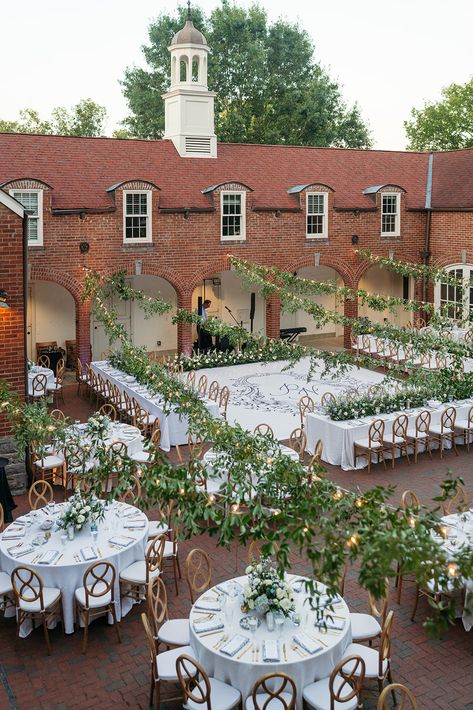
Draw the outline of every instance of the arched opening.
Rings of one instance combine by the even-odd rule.
[[[251,294],[247,289],[243,288],[241,280],[237,273],[230,271],[224,271],[208,277],[201,282],[194,290],[192,300],[192,308],[195,312],[198,307],[198,298],[211,300],[211,305],[207,312],[208,316],[215,316],[232,325],[236,325],[235,320],[245,328],[250,331],[251,323],[250,319],[251,311]],[[265,299],[255,290],[255,311],[253,323],[253,333],[265,334]],[[196,328],[193,330],[193,341],[197,336]]]
[[[298,339],[300,343],[308,346],[343,347],[343,327],[330,322],[318,327],[312,316],[303,310],[292,313],[281,311],[281,328],[306,328],[306,332],[299,335]],[[336,270],[327,266],[310,266],[301,268],[296,272],[297,276],[305,279],[322,282],[335,282],[339,287],[344,285],[343,280]],[[343,304],[338,302],[334,295],[321,294],[308,297],[314,302],[329,310],[343,313]]]
[[[57,346],[67,351],[67,341],[75,342],[76,336],[76,305],[73,297],[67,289],[57,283],[46,281],[33,281],[29,284],[27,315],[27,346],[28,358],[37,361],[37,343],[55,342]],[[76,363],[69,363],[72,367]]]
[[[194,56],[192,60],[192,82],[198,83],[199,81],[199,58],[198,56]]]
[[[412,279],[390,271],[382,269],[377,266],[371,266],[364,274],[360,280],[359,284],[359,288],[367,291],[368,293],[400,298],[409,299],[413,297],[413,284]],[[412,322],[412,313],[401,306],[395,308],[392,312],[386,310],[382,311],[374,310],[366,305],[362,305],[360,301],[358,312],[360,317],[364,316],[376,323],[381,323],[386,322],[402,326]]]
[[[159,297],[173,304],[173,310],[167,313],[146,318],[144,310],[140,306],[138,301],[124,301],[114,297],[111,302],[118,312],[118,322],[124,326],[133,344],[145,347],[147,351],[162,355],[174,355],[177,351],[177,326],[172,323],[172,318],[177,307],[177,295],[173,286],[162,277],[141,275],[128,278],[128,282],[133,289],[141,290],[147,295],[154,298]],[[107,352],[110,347],[107,336],[101,323],[97,322],[92,315],[91,324],[92,359],[100,359],[102,353]]]
[[[460,325],[464,324],[468,324],[473,321],[473,288],[471,285],[473,278],[473,265],[469,264],[460,264],[448,266],[444,269],[449,276],[453,277],[459,282],[458,286],[440,282],[436,284],[434,298],[436,308],[441,309],[442,314],[446,316]]]
[[[188,80],[188,60],[187,56],[183,56],[180,58],[179,65],[179,74],[180,82],[187,82]]]
[[[172,84],[176,83],[176,75],[177,61],[175,55],[172,59],[171,68],[171,82]]]

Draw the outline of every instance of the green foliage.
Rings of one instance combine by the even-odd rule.
[[[280,19],[270,24],[264,10],[256,4],[246,9],[223,0],[207,17],[199,7],[192,7],[194,25],[203,32],[212,51],[209,67],[209,88],[216,92],[216,132],[219,140],[224,142],[363,147],[371,146],[370,135],[357,106],[348,107],[343,100],[340,87],[314,59],[314,48],[308,33],[297,25]],[[173,16],[163,12],[149,28],[149,44],[142,48],[148,68],[128,67],[122,82],[123,90],[132,114],[123,122],[133,135],[142,138],[160,138],[164,128],[164,107],[161,96],[169,87],[170,63],[168,47],[174,34],[185,22],[187,8],[181,6]]]
[[[63,107],[57,107],[53,109],[49,120],[43,121],[37,111],[28,108],[20,111],[20,118],[15,121],[0,120],[0,132],[6,132],[61,135],[72,136],[99,136],[103,135],[107,113],[106,108],[89,99],[83,99],[70,109]]]
[[[408,150],[453,150],[469,148],[473,148],[473,78],[462,85],[453,83],[442,90],[442,99],[432,103],[426,103],[422,109],[413,108],[411,112],[411,119],[403,123],[409,140]]]
[[[373,254],[370,249],[358,249],[354,252],[362,259],[380,267],[401,275],[407,277],[411,277],[415,279],[424,279],[432,283],[440,281],[445,284],[456,286],[462,286],[462,281],[449,274],[441,267],[431,266],[423,264],[412,263],[388,257]]]

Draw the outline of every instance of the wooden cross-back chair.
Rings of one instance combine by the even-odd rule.
[[[440,424],[431,424],[429,431],[431,440],[438,443],[440,451],[440,458],[443,458],[444,447],[445,441],[450,442],[457,456],[458,456],[458,452],[455,439],[458,434],[455,429],[456,417],[456,410],[454,406],[449,406],[441,414]]]
[[[241,695],[238,690],[227,684],[209,677],[204,669],[196,659],[183,652],[176,660],[176,669],[180,685],[182,689],[183,703],[182,707],[206,710],[234,710],[241,707]]]
[[[408,442],[407,438],[408,418],[404,413],[396,417],[392,425],[391,432],[383,434],[383,444],[391,450],[391,467],[394,468],[396,450],[399,450],[400,455],[404,454],[409,465],[410,461],[408,453]]]
[[[370,425],[367,439],[355,440],[354,445],[354,454],[355,466],[358,457],[362,456],[366,456],[368,460],[368,473],[370,473],[373,454],[376,454],[378,463],[380,459],[383,461],[384,468],[386,468],[384,453],[383,441],[385,425],[383,419],[376,419]]]
[[[289,437],[289,445],[299,456],[300,461],[303,461],[307,443],[307,439],[305,431],[301,428],[295,428],[291,433]]]
[[[384,688],[378,699],[377,710],[391,710],[392,706],[388,700],[389,695],[399,695],[395,706],[397,710],[418,710],[418,707],[416,699],[414,695],[410,689],[403,685],[398,683],[392,683]]]
[[[65,414],[64,413],[61,409],[56,408],[56,409],[51,410],[50,415],[52,417],[58,421],[59,422],[65,422],[66,418]]]
[[[79,397],[83,387],[86,392],[88,386],[86,369],[82,362],[80,358],[76,357],[76,366],[75,370],[77,386],[77,394]]]
[[[78,444],[68,444],[65,451],[66,469],[66,488],[75,488],[81,478],[85,475],[87,468],[87,452]]]
[[[123,463],[123,458],[128,455],[128,449],[126,443],[119,441],[111,443],[107,448],[107,452],[111,459],[113,465],[113,469],[109,474],[104,484],[104,492],[111,492],[117,483]]]
[[[303,695],[306,707],[311,709],[323,707],[329,710],[341,709],[345,705],[351,708],[361,708],[360,701],[361,691],[365,675],[365,663],[362,657],[357,655],[350,655],[339,662],[333,669],[330,675],[328,685],[325,680],[314,682],[304,688]]]
[[[468,495],[464,487],[460,484],[458,484],[456,489],[456,493],[443,504],[444,515],[449,515],[454,512],[465,512],[469,506],[469,502]]]
[[[60,589],[48,588],[48,594],[45,599],[44,586],[41,578],[31,567],[19,566],[12,571],[11,578],[15,599],[17,626],[17,635],[19,639],[22,623],[28,619],[41,621],[48,654],[51,655],[51,646],[49,636],[48,627],[54,619],[62,619],[62,597]]]
[[[327,391],[322,395],[321,399],[321,403],[322,407],[326,408],[329,405],[336,401],[336,399],[335,395],[331,392]]]
[[[196,371],[194,370],[189,370],[186,377],[186,384],[190,387],[194,387],[195,385],[196,375]]]
[[[45,368],[50,369],[50,359],[46,354],[42,354],[38,357],[37,364],[40,366]]]
[[[212,587],[212,567],[209,555],[203,550],[199,548],[194,548],[187,556],[185,564],[185,574],[190,593],[191,603],[193,604],[198,596]]]
[[[205,396],[207,392],[207,388],[208,380],[207,376],[204,373],[199,379],[197,385],[197,391],[200,395]]]
[[[122,502],[127,503],[134,505],[136,500],[141,496],[141,484],[139,479],[137,475],[132,474],[128,486],[127,490],[118,496],[118,500]]]
[[[160,677],[159,672],[160,667],[159,658],[170,652],[165,652],[165,654],[157,654],[156,645],[148,619],[145,613],[141,613],[141,618],[145,633],[149,652],[151,669],[151,680],[149,706],[152,707],[155,694],[156,694],[155,709],[163,708],[167,702],[177,702],[182,703],[182,689],[176,685],[178,680],[177,673],[171,677]],[[175,660],[173,665],[175,666]]]
[[[50,503],[54,500],[54,492],[52,487],[48,481],[42,480],[36,480],[31,486],[28,493],[28,499],[30,510],[37,510],[39,507],[43,507]]]
[[[463,435],[463,442],[467,447],[468,453],[470,449],[470,440],[473,433],[473,406],[469,408],[469,410],[466,419],[456,419],[455,424],[455,428],[459,433]]]
[[[428,451],[431,460],[432,456],[430,441],[431,413],[427,410],[423,410],[416,416],[415,423],[415,427],[413,431],[407,430],[407,441],[413,446],[414,452],[414,463],[417,463],[419,449],[419,445],[423,444],[423,451]]]
[[[84,628],[82,650],[83,655],[87,651],[89,622],[93,619],[106,614],[111,615],[119,644],[121,639],[115,606],[115,583],[116,573],[114,565],[106,560],[94,562],[83,574],[83,586],[75,591],[75,597],[77,616]]]
[[[321,463],[322,459],[323,449],[323,442],[320,438],[319,440],[317,440],[313,455],[307,467],[309,473],[313,469],[319,467]]]
[[[99,408],[98,413],[100,415],[106,416],[114,422],[117,420],[117,413],[116,409],[114,405],[110,403],[105,403]]]
[[[208,396],[209,400],[217,402],[219,395],[220,390],[220,386],[218,382],[215,380],[210,383],[208,391]]]
[[[46,375],[41,373],[34,376],[31,383],[30,397],[33,401],[47,396],[47,385],[48,381]]]
[[[219,403],[219,407],[221,416],[226,420],[227,418],[227,410],[230,393],[229,389],[225,384],[220,390]]]
[[[145,559],[133,564],[121,571],[120,576],[120,592],[121,598],[128,598],[136,602],[145,601],[149,582],[154,577],[160,575],[162,569],[163,557],[166,543],[166,539],[165,535],[160,535],[150,541],[145,555]]]
[[[300,398],[298,408],[299,406],[300,420],[302,430],[304,427],[306,414],[315,412],[315,404],[313,399],[309,395],[305,395]]]
[[[255,435],[264,436],[268,436],[274,439],[274,434],[273,430],[270,425],[269,425],[265,423],[261,423],[257,425],[256,425],[253,431],[254,436]]]
[[[297,699],[297,689],[294,681],[288,674],[275,672],[264,675],[257,680],[253,688],[251,697],[254,705],[254,710],[266,710],[274,706],[280,708],[280,710],[295,710]]]

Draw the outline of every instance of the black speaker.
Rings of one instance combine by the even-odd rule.
[[[201,296],[199,296],[198,299],[198,307],[197,312],[199,316],[202,316],[203,312],[203,310],[202,306],[203,300]]]
[[[255,316],[256,298],[256,293],[252,291],[251,295],[250,310],[250,320],[253,320]]]

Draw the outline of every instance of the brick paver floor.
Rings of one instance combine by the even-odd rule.
[[[15,641],[15,623],[0,616],[0,709],[85,710],[89,708],[117,710],[121,708],[148,708],[149,660],[140,618],[141,608],[136,606],[121,623],[122,644],[118,645],[113,629],[100,619],[91,625],[88,650],[85,656],[81,653],[81,631],[66,637],[59,628],[51,632],[53,650],[50,657],[46,656],[42,632],[38,630],[25,639]],[[473,709],[473,633],[467,634],[459,620],[438,640],[429,640],[422,626],[427,612],[426,601],[421,601],[416,622],[409,621],[414,598],[414,585],[406,582],[401,605],[397,606],[393,592],[391,606],[395,612],[392,653],[394,679],[409,686],[417,696],[419,707],[424,710]],[[436,452],[433,461],[422,455],[417,465],[398,464],[393,470],[384,471],[382,466],[373,466],[371,476],[365,470],[348,472],[329,466],[327,475],[343,486],[364,488],[375,484],[396,485],[396,500],[407,486],[415,491],[426,504],[438,493],[438,486],[449,470],[464,477],[469,494],[473,498],[472,469],[473,451],[470,457],[462,447],[458,457],[449,451],[441,462]],[[242,574],[246,562],[246,549],[234,545],[231,550],[216,548],[214,540],[204,535],[180,544],[180,556],[183,561],[189,550],[196,546],[204,548],[211,555],[214,583]],[[166,573],[165,578],[167,584],[171,617],[188,616],[190,601],[185,580],[180,581],[178,598],[174,594],[172,574]],[[348,574],[345,597],[352,611],[368,611],[366,595],[357,584],[352,571]],[[67,387],[64,411],[73,418],[85,419],[92,410],[87,400],[76,398],[74,387]],[[293,568],[296,573],[305,573],[304,561],[293,559]],[[19,514],[27,509],[26,496],[16,498]],[[368,697],[363,707],[376,708],[375,702]]]

